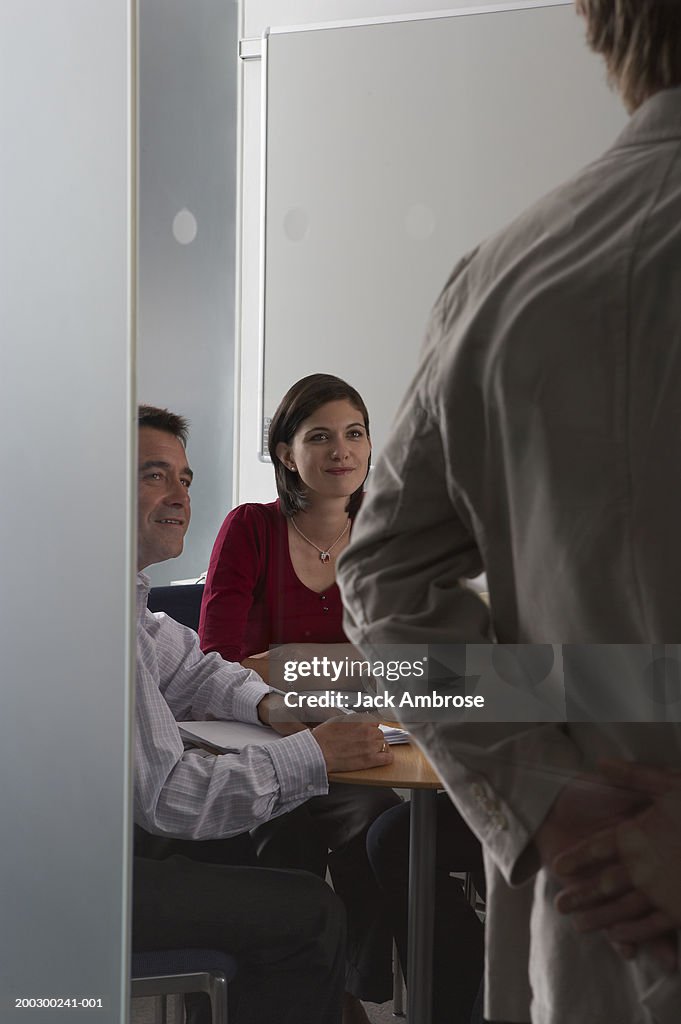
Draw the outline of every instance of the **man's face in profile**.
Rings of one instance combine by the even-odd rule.
[[[186,452],[180,440],[170,433],[151,427],[142,427],[139,431],[138,524],[138,570],[180,555],[183,549],[184,538],[190,521],[190,501],[189,490],[193,474],[187,463]]]

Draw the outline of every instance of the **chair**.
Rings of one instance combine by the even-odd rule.
[[[157,587],[151,588],[148,598],[148,607],[153,612],[164,612],[170,617],[196,631],[198,630],[201,604],[204,590],[204,584],[181,585]]]
[[[132,953],[132,972],[131,997],[162,996],[161,1023],[167,1024],[167,996],[172,995],[182,995],[187,993],[202,992],[208,994],[211,1004],[211,1024],[228,1024],[227,986],[236,974],[237,964],[231,955],[214,950],[198,949],[183,949]]]
[[[161,1019],[162,1024],[167,1023],[167,996],[196,992],[206,992],[211,1000],[212,1024],[225,1024],[227,1020],[227,985],[236,973],[236,962],[230,955],[216,951],[191,949],[132,953],[132,997],[151,996],[163,996]],[[198,629],[201,603],[204,589],[204,584],[190,584],[151,588],[147,605],[152,612],[164,612],[170,617],[194,630]]]

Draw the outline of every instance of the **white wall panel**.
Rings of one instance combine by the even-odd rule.
[[[106,1023],[126,1020],[131,649],[132,535],[132,172],[133,4],[118,0],[3,0],[0,10],[0,188],[3,210],[0,243],[0,399],[4,428],[0,462],[4,491],[0,537],[0,588],[2,840],[0,847],[0,1019],[6,1024],[63,1020]],[[102,1008],[20,1008],[17,998],[101,999]]]
[[[175,579],[196,577],[205,570],[215,537],[232,500],[234,356],[234,286],[236,171],[237,67],[237,7],[234,0],[140,0],[140,125],[138,392],[142,401],[171,408],[191,419],[189,457],[194,472],[192,521],[182,557],[149,570],[153,584],[160,585]]]
[[[239,177],[237,227],[237,405],[235,411],[235,502],[272,500],[276,496],[272,466],[257,459],[261,438],[259,414],[260,370],[259,364],[260,296],[261,143],[262,119],[261,60],[240,61]],[[259,40],[267,28],[321,23],[330,21],[392,16],[428,12],[443,6],[428,0],[239,0],[239,35],[242,40]],[[452,0],[446,8],[473,8],[485,5],[488,0]]]
[[[435,16],[429,3],[380,0],[366,5],[298,0],[241,0],[241,35],[250,54],[257,53],[260,37],[269,28],[264,60],[242,60],[239,340],[241,406],[237,416],[236,500],[270,500],[274,494],[273,469],[259,458],[265,424],[286,388],[301,375],[319,370],[343,375],[363,393],[370,411],[375,446],[379,451],[416,364],[429,310],[457,259],[478,241],[502,227],[530,203],[606,148],[626,121],[624,109],[607,87],[601,60],[588,51],[578,17],[568,0],[512,0],[495,4],[456,2]],[[264,267],[267,273],[264,313],[261,286]],[[267,201],[263,236],[263,193]],[[264,322],[264,369],[261,341]]]

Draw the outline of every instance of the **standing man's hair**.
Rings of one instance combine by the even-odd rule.
[[[610,79],[616,86],[629,110],[634,110],[655,93],[681,84],[681,0],[577,0],[577,9],[586,19],[588,44],[605,58]]]
[[[189,431],[189,421],[184,417],[173,413],[168,410],[148,405],[140,405],[138,409],[138,428],[151,427],[171,434],[180,440],[186,449]]]

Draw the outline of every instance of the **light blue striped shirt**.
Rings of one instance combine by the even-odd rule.
[[[235,835],[290,810],[314,796],[325,794],[329,788],[322,750],[308,729],[282,739],[273,748],[247,747],[237,754],[214,755],[194,749],[185,752],[177,721],[215,719],[258,723],[257,704],[270,689],[256,673],[224,661],[218,654],[202,654],[196,633],[162,613],[152,614],[147,607],[149,579],[140,572],[137,583],[137,645],[134,821],[151,833],[191,839],[209,839]]]

